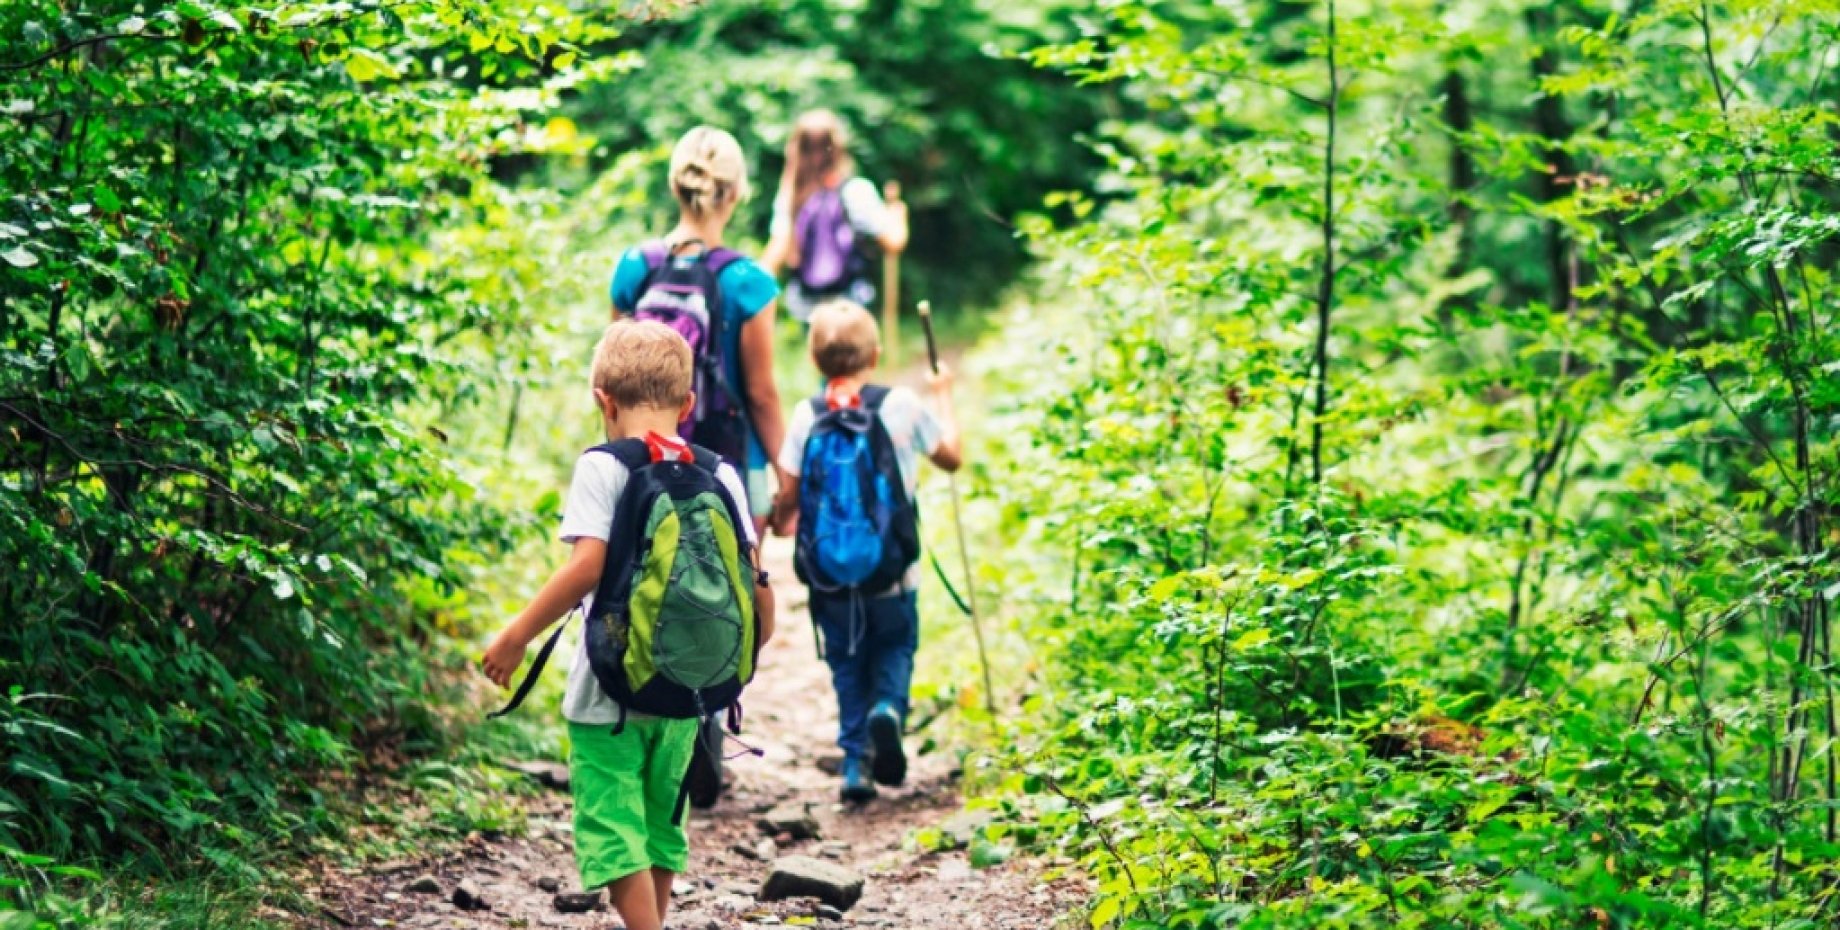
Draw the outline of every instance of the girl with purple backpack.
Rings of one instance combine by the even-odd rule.
[[[747,166],[737,140],[724,130],[701,125],[685,134],[676,145],[670,161],[669,186],[680,209],[680,220],[667,236],[626,250],[617,264],[610,287],[614,316],[656,320],[674,329],[691,344],[695,363],[695,408],[682,427],[682,437],[719,454],[744,477],[748,507],[760,533],[771,510],[773,494],[767,473],[774,465],[767,450],[777,450],[784,439],[785,423],[773,371],[774,319],[779,287],[772,275],[753,260],[723,246],[725,230],[736,209],[749,193]],[[791,480],[781,473],[782,486]]]
[[[814,307],[827,300],[843,298],[863,306],[876,306],[874,254],[899,254],[909,242],[906,205],[899,200],[885,201],[873,182],[857,175],[847,149],[847,134],[839,118],[829,110],[813,110],[799,117],[787,145],[786,163],[774,205],[770,240],[761,261],[767,272],[791,271],[784,300],[791,315],[804,322]]]

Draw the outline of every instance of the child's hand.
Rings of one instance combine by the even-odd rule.
[[[951,391],[954,381],[954,376],[950,368],[941,362],[937,370],[928,373],[925,382],[928,389],[936,398],[943,400],[949,400],[951,396]]]
[[[520,640],[508,629],[499,633],[488,646],[482,662],[483,670],[487,677],[501,688],[508,687],[513,675],[523,662],[527,651],[527,643]]]
[[[791,535],[796,525],[798,510],[795,494],[782,492],[774,496],[772,512],[770,516],[770,525],[773,532],[782,537]]]

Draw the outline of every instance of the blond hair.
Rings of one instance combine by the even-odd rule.
[[[809,342],[811,355],[820,372],[828,378],[846,377],[866,370],[875,363],[880,346],[878,325],[868,310],[853,302],[839,299],[825,302],[814,309],[809,321],[810,327]]]
[[[750,194],[746,163],[739,144],[729,132],[714,127],[699,126],[684,134],[675,147],[670,160],[669,181],[672,193],[682,208],[691,215],[700,217],[740,202]]]
[[[610,396],[621,407],[681,408],[691,395],[693,363],[691,347],[677,332],[656,321],[621,320],[608,325],[595,351],[592,369],[592,386]]]

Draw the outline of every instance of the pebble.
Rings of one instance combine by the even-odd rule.
[[[552,902],[555,909],[561,913],[575,914],[601,910],[605,905],[603,894],[599,891],[592,892],[567,892],[556,894]]]
[[[937,881],[943,884],[956,884],[972,880],[973,874],[970,865],[962,859],[945,859],[940,862],[936,870]]]
[[[544,876],[536,880],[536,887],[540,890],[547,893],[555,893],[559,891],[561,886],[561,882],[558,878],[551,876]]]
[[[483,910],[489,906],[478,885],[470,879],[461,882],[455,889],[451,898],[452,903],[457,907],[463,910]]]
[[[819,837],[819,825],[806,805],[787,803],[778,806],[761,815],[758,821],[760,829],[773,836],[782,847],[796,840],[814,839]]]
[[[820,848],[820,853],[823,857],[835,860],[841,860],[848,856],[851,850],[849,844],[839,841],[824,842]]]
[[[843,912],[827,904],[819,904],[815,910],[815,915],[820,919],[829,921],[840,922],[846,918]]]
[[[412,893],[425,894],[439,894],[443,890],[440,883],[432,874],[426,874],[416,878],[405,886],[405,890]]]

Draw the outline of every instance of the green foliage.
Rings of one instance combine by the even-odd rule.
[[[1347,3],[1110,4],[1081,40],[1036,51],[1037,63],[1113,87],[1151,116],[1110,126],[1099,146],[1125,199],[1105,206],[1076,191],[1059,198],[1082,222],[1029,221],[1049,282],[979,358],[1011,405],[995,425],[1006,439],[984,483],[1007,526],[1005,619],[1041,659],[994,775],[1011,817],[1098,878],[1094,927],[1817,927],[1834,921],[1836,769],[1830,623],[1840,575],[1834,559],[1840,380],[1835,322],[1836,216],[1831,3],[1612,4]]]
[[[481,490],[484,442],[460,414],[522,373],[546,370],[550,321],[531,321],[551,292],[579,281],[556,256],[580,245],[554,194],[517,191],[494,178],[507,157],[568,151],[567,127],[542,123],[564,91],[622,74],[626,63],[581,53],[614,37],[621,13],[512,2],[177,4],[19,2],[0,9],[0,180],[0,593],[8,618],[0,627],[0,848],[15,850],[0,900],[56,902],[57,863],[102,861],[170,874],[215,871],[248,885],[256,865],[337,824],[335,774],[433,747],[447,737],[445,703],[465,708],[458,620],[484,566],[551,513]],[[629,176],[608,172],[609,191]]]
[[[736,222],[764,241],[789,130],[798,113],[817,106],[836,110],[853,130],[851,150],[865,177],[901,182],[912,212],[913,241],[903,263],[904,290],[913,300],[930,297],[948,314],[962,308],[978,310],[1017,272],[1024,256],[1008,218],[1038,206],[1050,190],[1087,187],[1100,162],[1082,138],[1117,101],[1104,93],[1079,92],[1070,80],[1034,69],[1014,55],[1044,43],[1071,38],[1082,5],[1057,1],[1020,4],[991,0],[933,0],[921,4],[886,0],[712,0],[645,30],[627,33],[611,48],[643,58],[646,66],[627,80],[587,90],[567,107],[603,155],[643,149],[665,154],[681,132],[701,122],[733,130],[752,160],[755,197]],[[650,227],[661,230],[676,216],[668,189],[650,184]]]

